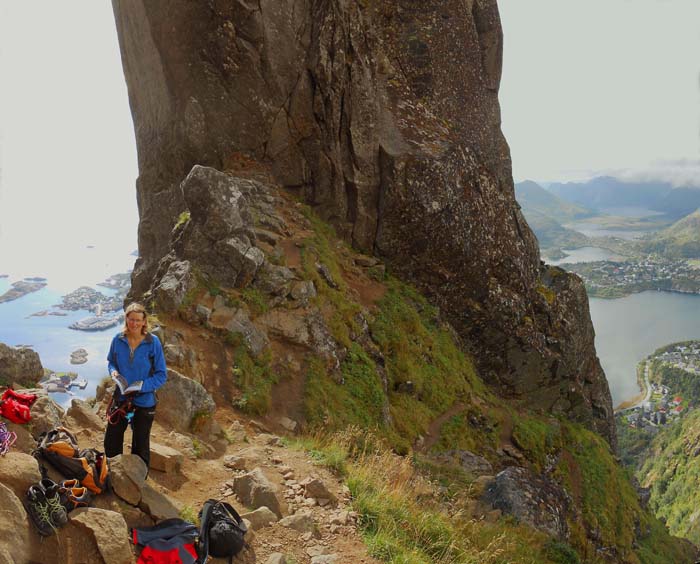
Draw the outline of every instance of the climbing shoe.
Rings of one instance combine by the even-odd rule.
[[[49,536],[57,531],[51,516],[51,510],[44,491],[38,484],[33,484],[27,491],[25,503],[26,510],[36,527],[40,535],[45,536]]]
[[[61,527],[67,524],[68,518],[66,510],[61,503],[60,490],[60,486],[51,480],[49,479],[42,479],[39,483],[39,487],[43,489],[49,509],[50,516],[54,526]]]
[[[81,487],[61,487],[60,494],[61,492],[61,502],[66,511],[69,512],[79,507],[87,507],[92,499],[92,494],[87,488]],[[63,483],[75,481],[73,480],[69,480]]]

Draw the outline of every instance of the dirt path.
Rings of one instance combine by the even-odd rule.
[[[216,415],[217,422],[225,429],[234,426],[237,432],[233,441],[219,457],[208,459],[186,456],[180,477],[167,476],[163,473],[153,471],[149,483],[173,499],[181,508],[185,506],[197,511],[208,498],[227,500],[242,513],[249,510],[233,495],[229,486],[235,475],[257,468],[276,486],[284,514],[307,512],[311,514],[316,525],[317,534],[303,533],[275,523],[254,531],[249,540],[251,547],[248,553],[234,561],[240,564],[265,564],[272,553],[281,553],[294,558],[293,562],[300,564],[311,564],[313,555],[337,555],[336,564],[354,563],[379,564],[374,558],[370,557],[357,529],[355,516],[351,510],[349,492],[340,479],[325,468],[316,465],[306,452],[285,447],[277,437],[258,430],[231,409],[219,408]],[[319,478],[337,499],[337,503],[322,507],[305,499],[301,501],[293,488],[310,475]],[[155,425],[153,441],[174,446],[172,434]],[[226,456],[243,456],[246,460],[245,470],[232,470],[224,464]],[[212,563],[224,562],[220,559],[212,559]]]
[[[466,405],[461,402],[456,402],[448,410],[432,421],[421,445],[420,450],[427,453],[436,444],[440,437],[440,432],[441,428],[449,419],[465,410]]]

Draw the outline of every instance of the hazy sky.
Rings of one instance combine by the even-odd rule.
[[[92,265],[70,264],[74,248],[89,245],[113,249],[115,253],[135,249],[137,220],[135,186],[137,171],[134,136],[111,7],[109,0],[22,1],[0,0],[0,165],[2,172],[0,187],[0,273],[26,270],[18,266],[34,262],[55,270],[63,261],[63,268],[76,269]]]
[[[698,169],[700,110],[700,0],[499,0],[505,35],[505,58],[501,94],[503,128],[511,148],[516,179],[565,180],[607,171],[663,169],[667,175],[696,174]],[[135,248],[137,219],[134,182],[137,174],[134,140],[110,0],[0,0],[0,228],[0,274],[16,263],[53,263],[56,270],[66,263],[68,247],[109,246],[116,252]]]
[[[700,156],[700,0],[498,0],[505,37],[503,78],[500,93],[504,132],[511,148],[515,179],[564,180],[610,169],[652,170],[675,176],[693,174],[700,181],[698,160]]]

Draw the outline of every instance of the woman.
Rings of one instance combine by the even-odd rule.
[[[148,321],[145,309],[141,304],[133,303],[126,308],[124,329],[113,338],[107,358],[109,372],[113,380],[121,382],[121,386],[126,393],[121,393],[119,384],[115,389],[111,411],[104,439],[105,456],[110,457],[122,454],[124,435],[127,425],[131,423],[133,432],[131,453],[141,457],[148,468],[150,459],[150,432],[155,414],[156,398],[154,392],[166,382],[166,366],[162,347],[159,339],[148,331]]]

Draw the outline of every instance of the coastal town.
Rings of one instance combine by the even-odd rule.
[[[660,258],[656,256],[648,256],[636,261],[600,261],[587,263],[563,264],[562,267],[579,275],[584,281],[589,295],[599,297],[618,297],[647,290],[656,290],[700,294],[700,269],[685,260],[672,260]]]
[[[693,407],[696,399],[678,391],[678,386],[671,382],[666,381],[662,383],[656,380],[663,379],[659,374],[669,369],[693,375],[700,375],[700,341],[691,341],[669,345],[658,350],[643,361],[640,371],[644,378],[645,396],[643,400],[634,406],[619,410],[618,415],[620,422],[636,429],[643,429],[655,434],[659,428],[672,422]],[[670,388],[676,388],[675,393]]]

